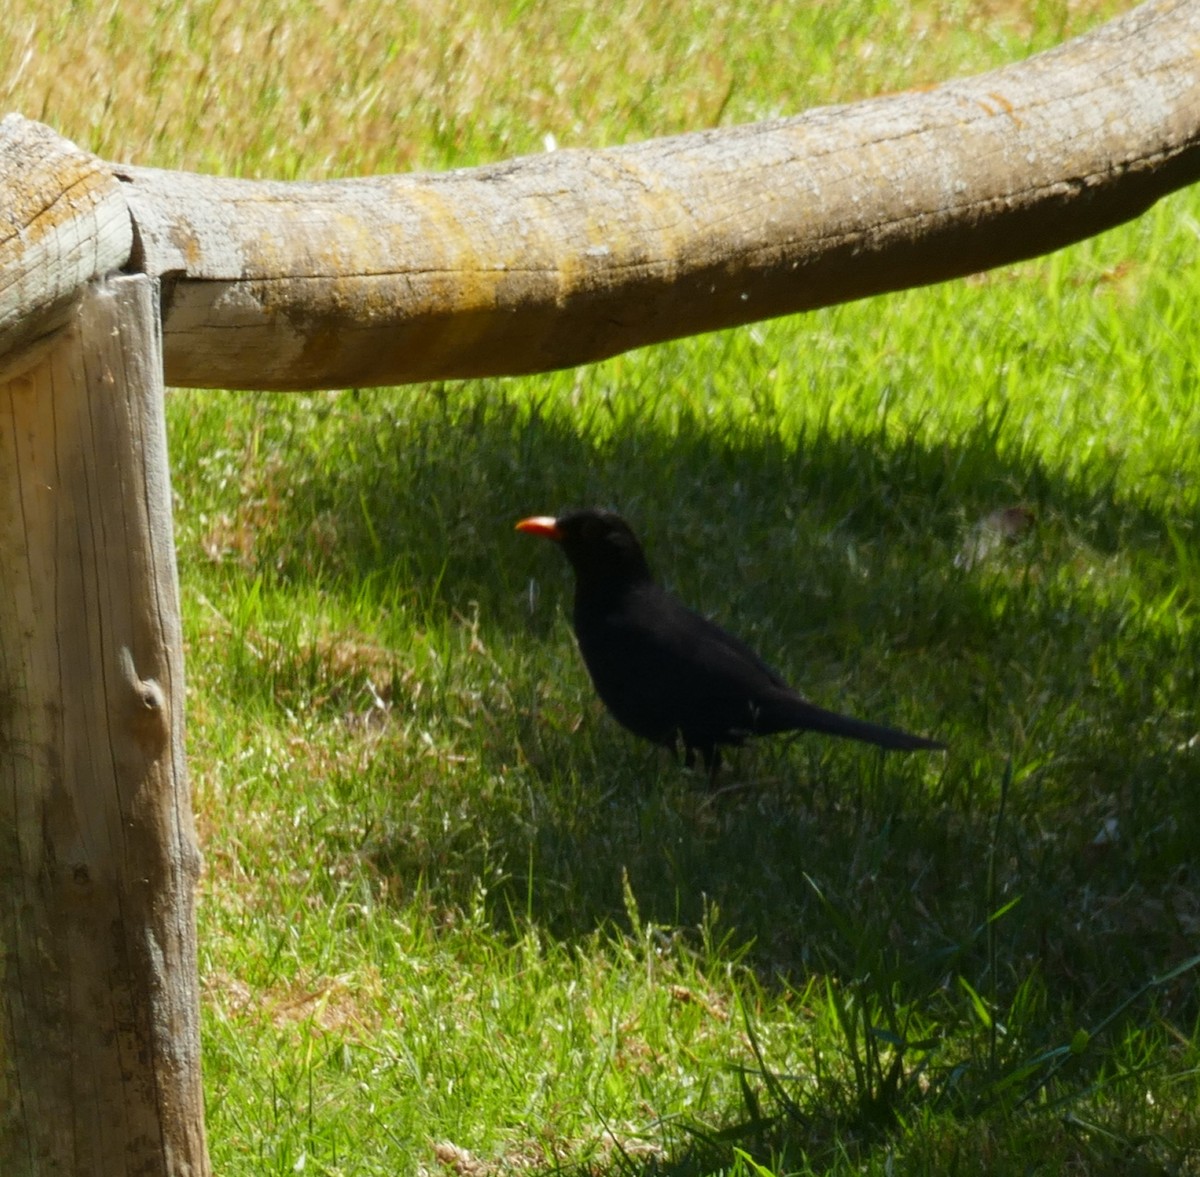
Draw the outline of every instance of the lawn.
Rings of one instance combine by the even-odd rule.
[[[1200,439],[1199,196],[1190,190],[1162,202],[1138,221],[1055,255],[966,280],[646,349],[586,368],[532,378],[297,395],[173,390],[167,404],[189,679],[188,756],[205,864],[199,907],[206,1103],[214,1171],[238,1174],[649,1173],[1200,1173],[1200,804]],[[8,105],[111,159],[232,174],[309,178],[470,165],[558,146],[602,145],[786,113],[990,68],[1092,27],[1120,6],[1043,0],[1014,3],[568,4],[82,3],[58,9],[12,0],[1,58]],[[815,701],[947,740],[948,754],[900,756],[813,736],[760,742],[732,756],[716,787],[618,728],[595,700],[569,632],[571,576],[559,552],[512,529],[521,516],[592,503],[618,508],[636,525],[661,580],[744,637]]]

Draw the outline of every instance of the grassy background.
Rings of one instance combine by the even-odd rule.
[[[1186,191],[1130,225],[1049,258],[946,285],[641,351],[586,369],[528,379],[300,396],[177,392],[168,404],[189,673],[189,757],[206,864],[200,909],[208,1129],[218,1173],[502,1172],[1195,1172],[1200,1163],[1194,954],[1200,952],[1198,638],[1197,195]],[[1085,30],[1118,6],[1086,3],[593,4],[81,3],[8,3],[0,65],[7,104],[110,158],[233,174],[307,178],[465,165],[558,145],[598,145],[763,117],[986,69]],[[568,631],[570,579],[558,553],[511,530],[520,515],[591,503],[617,506],[635,522],[664,581],[744,635],[816,700],[947,738],[948,756],[902,758],[817,738],[763,743],[734,757],[717,794],[611,723],[594,700]],[[1037,521],[1012,540],[992,543],[982,519],[1020,503]]]

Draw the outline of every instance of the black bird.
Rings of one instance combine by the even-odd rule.
[[[574,569],[576,583],[573,622],[579,648],[598,694],[614,717],[634,734],[676,750],[681,740],[689,767],[697,751],[712,774],[720,763],[719,745],[741,745],[747,737],[803,729],[850,738],[897,750],[937,750],[946,745],[907,732],[825,710],[798,695],[743,642],[683,604],[654,581],[641,546],[627,522],[614,512],[588,509],[569,512],[558,517],[536,516],[519,521],[516,530],[550,538],[560,545]]]

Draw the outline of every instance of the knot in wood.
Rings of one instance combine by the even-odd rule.
[[[165,711],[166,699],[161,687],[154,679],[138,681],[138,694],[142,708],[148,712],[160,713]]]
[[[156,758],[167,744],[169,732],[168,701],[162,686],[153,678],[143,679],[137,674],[130,651],[125,647],[121,652],[121,663],[123,676],[133,695],[130,721],[134,737],[145,752]]]

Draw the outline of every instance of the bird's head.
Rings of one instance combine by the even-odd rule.
[[[537,516],[526,518],[516,524],[517,530],[551,539],[561,546],[572,566],[581,585],[599,585],[605,583],[633,584],[649,580],[651,576],[641,545],[625,520],[615,513],[598,509],[585,509],[568,512],[557,517]]]

